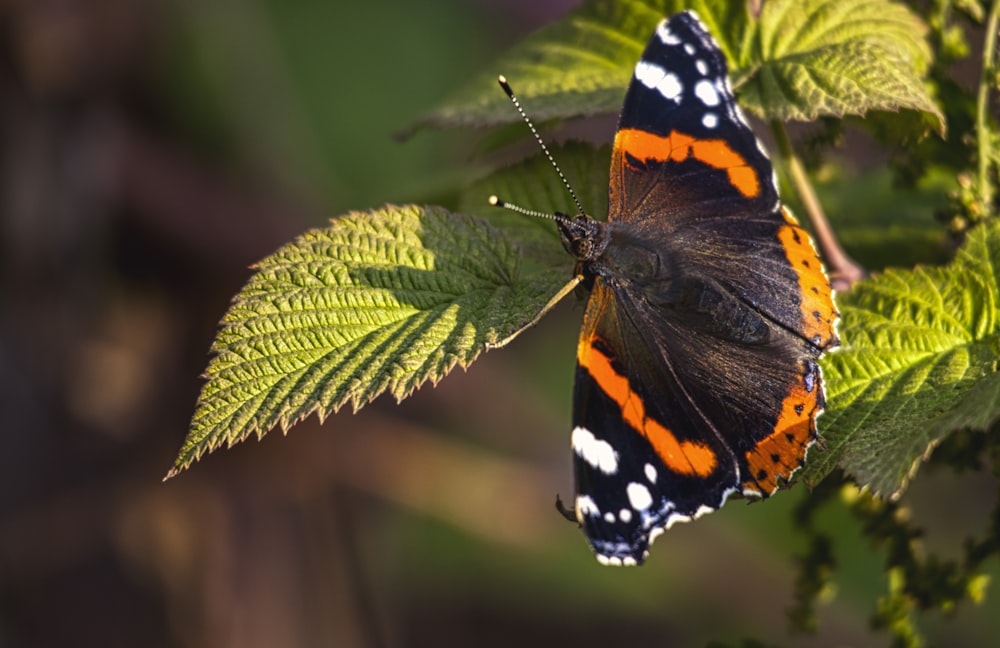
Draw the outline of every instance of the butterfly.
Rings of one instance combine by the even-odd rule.
[[[571,440],[576,490],[572,511],[600,562],[615,565],[642,564],[654,539],[677,522],[691,520],[721,507],[731,495],[764,498],[778,490],[804,462],[808,448],[817,440],[816,418],[824,408],[823,380],[816,360],[839,344],[832,287],[808,235],[780,200],[772,164],[734,99],[722,51],[694,11],[684,11],[660,22],[635,67],[614,139],[609,184],[609,211],[606,223],[584,215],[556,218],[563,245],[576,258],[575,278],[589,292],[577,351]]]

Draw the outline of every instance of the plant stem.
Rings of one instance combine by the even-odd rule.
[[[992,214],[994,188],[989,177],[990,164],[993,158],[993,142],[988,123],[989,96],[995,72],[996,37],[1000,18],[1000,2],[993,2],[987,21],[983,51],[983,64],[977,99],[976,132],[978,151],[978,191],[984,217]]]
[[[835,290],[847,290],[854,282],[866,276],[865,270],[848,256],[838,242],[802,163],[792,146],[787,131],[781,122],[773,119],[771,126],[780,153],[785,163],[791,181],[801,201],[807,216],[813,227],[814,233],[822,254],[830,269],[831,282]]]

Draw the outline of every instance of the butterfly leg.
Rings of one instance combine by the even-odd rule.
[[[577,517],[575,507],[568,506],[563,502],[561,497],[557,493],[555,505],[558,512],[569,521],[579,525],[579,521]]]
[[[517,329],[507,337],[500,341],[486,344],[486,349],[493,349],[500,348],[507,345],[515,338],[524,331],[532,327],[560,301],[577,287],[583,280],[583,275],[578,274],[568,282],[548,301],[530,321]]]

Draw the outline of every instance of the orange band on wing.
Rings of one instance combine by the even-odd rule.
[[[644,405],[639,395],[632,390],[626,378],[615,371],[608,357],[592,345],[591,340],[581,340],[578,358],[580,365],[585,368],[601,389],[619,405],[624,421],[649,441],[660,458],[671,471],[681,474],[702,477],[710,475],[717,465],[716,453],[705,444],[691,441],[679,441],[670,430],[646,415]]]
[[[812,389],[807,389],[805,379],[793,385],[788,396],[784,399],[774,432],[759,442],[746,456],[749,474],[743,484],[744,492],[753,491],[765,496],[774,492],[779,484],[779,479],[786,480],[803,464],[808,447],[816,439],[815,417],[822,408],[819,402],[822,392],[821,378],[817,368],[812,375]]]
[[[787,258],[798,279],[799,291],[802,296],[801,306],[802,316],[802,335],[823,349],[837,345],[835,323],[839,314],[836,310],[829,281],[808,235],[798,224],[797,220],[786,207],[782,207],[782,214],[787,223],[778,230],[778,237],[784,249]]]
[[[744,157],[730,147],[724,139],[700,139],[675,131],[666,136],[660,136],[637,129],[621,129],[616,134],[614,150],[622,155],[627,154],[639,160],[667,161],[682,162],[690,157],[710,166],[727,172],[729,181],[741,194],[748,198],[756,198],[761,192],[761,181],[757,173]]]

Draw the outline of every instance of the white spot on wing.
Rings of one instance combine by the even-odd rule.
[[[651,494],[649,490],[645,485],[634,482],[630,482],[626,488],[626,492],[630,503],[633,508],[639,511],[646,510],[651,506],[653,502]]]
[[[710,112],[708,112],[703,115],[702,119],[702,123],[705,128],[711,129],[715,129],[718,125],[719,120],[717,115]]]
[[[608,512],[604,514],[603,518],[605,522],[609,524],[613,524],[616,520],[614,515],[612,512]]]
[[[692,517],[692,519],[697,519],[704,515],[712,512],[716,509],[706,505],[701,505],[695,512]]]
[[[637,79],[649,88],[655,88],[657,84],[661,81],[667,72],[661,67],[643,60],[637,62],[634,70],[634,74]]]
[[[691,43],[685,43],[684,48],[685,52],[689,55],[693,55],[694,54],[696,50],[695,46]]]
[[[588,429],[578,426],[573,431],[571,437],[572,446],[576,454],[589,464],[606,474],[615,474],[618,469],[618,455],[610,444],[604,440],[598,439]]]
[[[683,86],[676,74],[668,72],[658,65],[640,60],[636,65],[634,73],[636,78],[648,88],[656,90],[667,99],[677,101],[683,90]]]
[[[666,20],[662,20],[657,27],[656,33],[662,43],[666,45],[678,45],[682,42],[679,37],[672,33],[668,26]]]
[[[656,468],[652,463],[646,463],[644,467],[644,472],[648,480],[652,483],[656,483],[658,475]]]
[[[720,101],[720,96],[713,83],[707,79],[701,79],[695,84],[694,93],[706,106],[713,107],[719,105]]]
[[[632,517],[632,511],[627,508],[622,508],[619,512],[618,517],[623,523],[627,524],[631,521]]]
[[[656,88],[665,98],[677,101],[683,91],[683,86],[679,78],[674,73],[668,73],[656,87]]]
[[[577,495],[575,502],[575,509],[578,516],[596,516],[600,514],[600,512],[595,502],[590,496],[584,495]]]
[[[702,76],[707,76],[709,71],[707,63],[702,59],[696,59],[695,64],[696,68]]]

